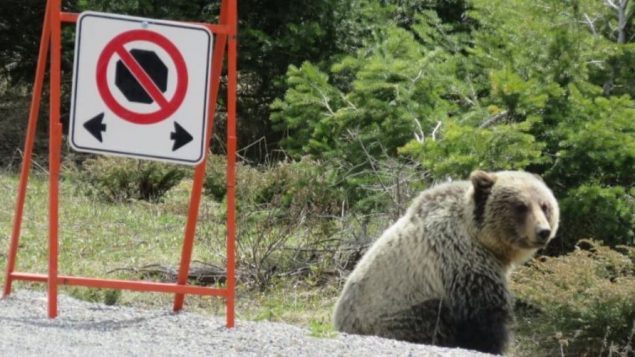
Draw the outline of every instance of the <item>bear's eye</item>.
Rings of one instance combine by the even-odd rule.
[[[515,205],[515,209],[518,214],[522,214],[527,212],[529,208],[529,207],[527,204],[520,202]]]
[[[540,206],[543,212],[546,214],[548,213],[549,207],[546,203],[542,203]]]

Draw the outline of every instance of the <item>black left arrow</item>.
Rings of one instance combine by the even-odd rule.
[[[175,130],[174,132],[171,132],[170,140],[174,140],[172,151],[175,151],[188,143],[193,140],[193,138],[190,133],[185,130],[185,129],[175,122],[174,124]]]
[[[84,128],[100,142],[102,142],[102,132],[106,132],[106,124],[102,123],[104,117],[104,113],[101,113],[84,123]]]

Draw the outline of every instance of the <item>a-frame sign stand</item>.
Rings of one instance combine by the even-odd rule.
[[[227,60],[227,269],[225,288],[216,288],[188,285],[187,281],[190,265],[206,166],[206,159],[197,165],[195,170],[177,283],[164,283],[140,281],[105,279],[58,275],[58,231],[59,183],[62,137],[62,125],[60,120],[61,76],[61,27],[63,23],[77,23],[78,14],[61,11],[61,0],[47,0],[29,117],[12,233],[9,249],[3,298],[11,293],[13,280],[48,283],[48,317],[55,318],[58,313],[57,298],[59,285],[73,285],[97,288],[122,289],[175,294],[173,309],[177,312],[183,308],[185,294],[216,296],[224,297],[226,301],[226,315],[227,327],[234,327],[235,269],[235,173],[236,137],[237,41],[237,0],[222,0],[219,24],[204,24],[215,36],[212,63],[206,138],[210,138],[219,90],[223,61]],[[48,274],[27,273],[15,271],[22,220],[42,92],[46,69],[47,55],[50,51],[49,175],[49,255]],[[205,154],[209,148],[209,141],[205,143]]]

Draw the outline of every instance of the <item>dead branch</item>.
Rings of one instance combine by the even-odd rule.
[[[425,142],[425,135],[422,127],[418,119],[417,118],[413,118],[414,121],[417,126],[417,131],[419,132],[415,132],[414,135],[416,141],[421,144]]]
[[[363,142],[356,133],[349,129],[347,129],[349,134],[353,139],[357,140],[361,147],[373,172],[379,183],[385,192],[389,192],[388,188],[387,188],[378,172],[375,162],[375,160],[370,154],[367,150]],[[390,198],[396,206],[398,204],[392,196]]]
[[[626,39],[627,15],[627,8],[629,0],[604,0],[604,3],[609,7],[615,10],[618,21],[617,27],[613,30],[617,32],[617,43],[621,44],[625,43]]]
[[[442,122],[440,121],[438,121],[437,124],[433,130],[431,134],[432,140],[435,141],[436,141],[436,134],[437,132],[440,128],[442,124]]]
[[[498,122],[505,120],[507,117],[508,113],[507,111],[503,111],[503,112],[497,114],[489,118],[479,125],[479,128],[486,128],[497,123]]]
[[[588,14],[585,13],[584,15],[584,19],[585,19],[584,23],[586,23],[589,28],[594,36],[598,35],[595,27],[595,21],[597,20],[597,16],[595,19],[591,19]]]
[[[419,121],[415,118],[414,120],[417,126],[418,133],[416,132],[414,133],[415,139],[418,143],[424,143],[425,141],[425,134]],[[441,121],[437,121],[437,123],[431,133],[431,137],[433,141],[436,141],[436,135],[437,131],[441,128],[442,122]]]

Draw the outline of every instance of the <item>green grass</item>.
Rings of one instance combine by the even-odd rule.
[[[108,204],[82,195],[75,187],[72,181],[62,180],[60,187],[60,223],[59,230],[60,252],[60,274],[85,275],[117,278],[122,277],[120,273],[108,273],[121,267],[137,267],[153,263],[169,264],[174,265],[178,260],[178,247],[182,239],[185,216],[186,203],[182,211],[166,213],[164,205],[151,205],[140,201],[117,205]],[[46,266],[48,223],[47,199],[48,190],[46,178],[35,175],[30,180],[27,202],[25,209],[18,263],[18,270],[44,271]],[[1,197],[2,213],[0,217],[3,246],[8,246],[8,239],[11,230],[15,204],[15,198],[18,182],[16,177],[3,175],[0,182],[6,194]],[[218,249],[198,249],[193,259],[209,260]],[[213,230],[209,227],[204,227],[201,231],[205,239],[213,233],[223,233],[219,228]]]
[[[598,246],[592,252],[576,251],[563,257],[538,259],[518,269],[512,276],[511,290],[527,305],[517,311],[516,335],[509,354],[513,356],[556,355],[586,351],[623,356],[633,351],[629,346],[635,339],[635,321],[629,317],[633,310],[629,298],[635,294],[635,249],[623,247],[622,253]],[[289,323],[306,328],[311,336],[328,338],[334,335],[331,319],[332,309],[341,287],[331,253],[347,237],[360,235],[360,225],[352,218],[332,219],[328,221],[312,220],[301,212],[294,216],[272,204],[268,206],[243,206],[238,218],[238,275],[236,297],[236,317],[243,320],[265,320]],[[192,182],[187,177],[169,191],[163,201],[155,203],[135,200],[114,204],[87,195],[80,184],[70,176],[60,181],[60,274],[115,279],[142,280],[143,274],[136,270],[152,264],[173,268],[178,268]],[[17,263],[17,271],[47,273],[48,196],[47,177],[40,169],[31,176]],[[222,204],[203,196],[193,256],[193,260],[225,267],[225,212]],[[62,286],[60,292],[83,300],[147,308],[171,309],[173,296],[169,294],[94,289]],[[16,173],[0,172],[0,269],[0,285],[4,285],[4,273],[13,218],[18,180]],[[225,315],[225,300],[217,297],[187,296],[185,309],[204,314]],[[367,236],[375,237],[385,222],[373,218]],[[14,289],[45,289],[45,284],[16,282]],[[253,276],[255,272],[277,272],[262,279]],[[261,259],[266,251],[272,252],[265,261]],[[314,248],[324,249],[317,254]]]
[[[186,179],[170,191],[163,202],[151,204],[143,201],[133,201],[122,204],[111,204],[84,194],[72,179],[62,179],[60,183],[60,233],[59,273],[64,275],[137,280],[141,277],[132,270],[152,264],[177,268],[179,263],[192,181]],[[237,319],[283,321],[307,327],[317,336],[329,335],[331,310],[338,288],[330,285],[317,289],[291,279],[275,281],[275,286],[263,293],[243,284],[239,278],[237,288]],[[24,215],[16,270],[23,272],[47,273],[48,256],[48,177],[41,172],[34,172],[30,178]],[[204,198],[201,205],[195,245],[192,260],[224,266],[226,257],[224,212],[221,204]],[[171,309],[173,296],[169,294],[103,290],[79,287],[61,286],[60,292],[85,300],[144,307]],[[0,188],[3,193],[0,198],[0,285],[4,285],[7,254],[12,227],[19,176],[14,173],[1,173]],[[225,299],[212,297],[187,296],[186,310],[210,314],[225,315]],[[45,289],[45,284],[14,282],[14,289]]]

